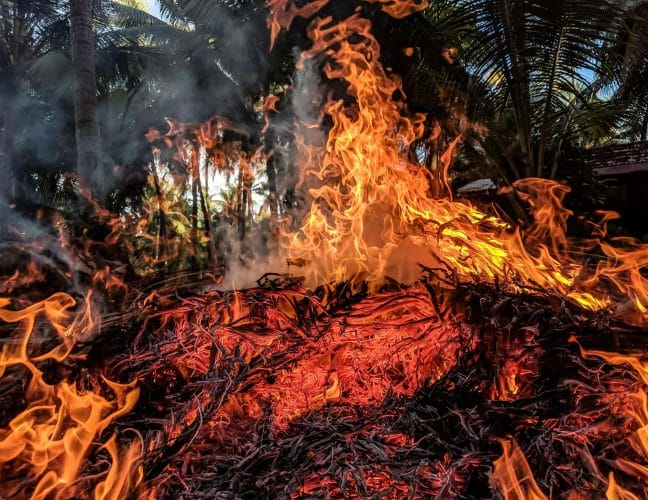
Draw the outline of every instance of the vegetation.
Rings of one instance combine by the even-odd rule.
[[[555,179],[566,177],[561,170],[568,150],[596,145],[612,140],[633,138],[647,114],[637,99],[640,93],[637,77],[646,70],[646,24],[637,17],[646,9],[635,2],[620,2],[616,0],[561,0],[556,2],[483,0],[465,3],[464,19],[470,22],[471,29],[462,31],[454,41],[460,49],[460,60],[473,76],[468,97],[471,118],[485,124],[489,133],[476,138],[483,151],[502,174],[514,179],[533,176]]]
[[[299,205],[291,156],[291,135],[285,124],[294,114],[295,60],[298,49],[306,47],[306,20],[297,19],[292,30],[271,49],[264,0],[156,0],[157,17],[145,11],[143,1],[0,0],[0,8],[0,168],[0,197],[29,215],[45,208],[78,217],[78,185],[67,173],[75,170],[103,204],[119,215],[148,220],[147,234],[194,246],[194,265],[222,266],[224,240],[271,233],[272,221]],[[438,157],[460,131],[464,137],[458,179],[492,176],[504,185],[529,175],[554,179],[592,178],[585,165],[573,159],[585,148],[617,141],[646,140],[648,129],[648,2],[608,0],[432,0],[426,10],[400,21],[383,14],[376,5],[357,0],[328,4],[325,14],[341,19],[360,8],[371,18],[387,65],[401,75],[410,108],[427,113],[426,127],[442,127],[435,143],[411,145],[428,168],[433,169]],[[173,250],[151,242],[156,259],[168,259]],[[213,116],[221,117],[213,129],[199,128]],[[166,134],[165,117],[173,117],[176,129]],[[163,190],[167,180],[178,190],[172,194]],[[263,111],[274,115],[268,127]],[[282,97],[276,109],[273,95]]]

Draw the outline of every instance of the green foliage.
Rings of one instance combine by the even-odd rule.
[[[560,0],[553,2],[534,0],[473,0],[454,2],[434,2],[428,14],[431,20],[439,20],[437,25],[447,32],[446,38],[459,48],[459,62],[471,73],[471,83],[468,88],[469,118],[485,125],[489,133],[476,135],[471,142],[478,143],[490,162],[498,164],[503,177],[511,179],[529,176],[564,177],[569,173],[560,171],[561,164],[565,164],[565,152],[576,147],[586,147],[624,138],[623,120],[634,113],[629,112],[639,101],[638,85],[632,91],[632,77],[637,78],[637,67],[644,67],[646,40],[646,25],[636,17],[646,8],[633,10],[635,2],[622,3],[615,0]],[[631,11],[636,23],[629,31],[627,19]],[[452,19],[456,12],[457,23],[447,25],[443,19]],[[612,97],[604,93],[606,85],[614,89]]]
[[[429,129],[439,124],[445,129],[436,146],[439,150],[460,131],[465,135],[464,161],[459,165],[462,181],[488,174],[509,182],[524,176],[563,178],[587,174],[587,165],[578,165],[568,159],[581,149],[615,140],[647,138],[648,123],[648,2],[605,0],[433,0],[426,11],[398,21],[380,12],[379,6],[357,0],[333,1],[321,13],[341,20],[359,8],[372,19],[385,64],[401,75],[410,108],[427,113]],[[292,32],[283,34],[270,52],[264,0],[158,0],[160,19],[143,10],[142,2],[102,0],[96,8],[98,110],[106,154],[107,175],[116,187],[105,202],[114,210],[132,210],[149,195],[147,180],[151,149],[144,136],[150,127],[160,127],[167,115],[186,122],[202,122],[214,115],[224,116],[239,126],[246,135],[241,147],[249,156],[259,147],[282,149],[276,155],[289,160],[290,137],[280,126],[262,134],[263,120],[253,104],[272,91],[284,94],[277,118],[290,118],[290,87],[294,78],[295,49],[306,47],[306,20],[296,19]],[[74,165],[74,137],[67,1],[0,1],[0,99],[11,104],[0,109],[1,160],[2,174],[21,179],[25,197],[38,204],[62,205],[71,193],[58,179]],[[236,224],[237,186],[227,197],[207,201],[211,207],[221,207],[219,225]],[[286,160],[274,165],[281,197],[293,198],[294,173]],[[191,209],[187,206],[169,213],[169,229],[182,235],[187,222],[175,216]],[[465,118],[482,127],[465,127]],[[254,188],[268,192],[268,184]]]

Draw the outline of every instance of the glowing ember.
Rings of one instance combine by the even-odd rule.
[[[460,345],[475,340],[466,326],[456,321],[449,323],[440,319],[425,290],[412,289],[399,295],[379,294],[351,308],[339,317],[323,317],[311,325],[308,330],[285,334],[295,320],[296,303],[308,298],[300,294],[283,292],[264,296],[263,317],[270,335],[263,335],[246,317],[253,314],[249,298],[242,302],[237,294],[220,298],[212,297],[204,305],[203,314],[182,308],[163,314],[160,329],[175,331],[177,336],[172,343],[161,343],[161,352],[171,354],[178,349],[177,343],[194,347],[166,361],[188,380],[224,368],[237,353],[243,362],[250,363],[254,360],[279,358],[287,367],[270,376],[272,381],[258,380],[250,391],[239,392],[225,404],[221,418],[230,421],[247,416],[258,417],[262,406],[272,407],[274,426],[284,430],[288,422],[309,412],[322,409],[327,403],[334,402],[363,406],[380,404],[389,392],[398,395],[411,395],[421,387],[442,377],[455,362]],[[219,331],[216,336],[206,336],[194,329],[196,322],[205,325],[206,331]],[[218,346],[218,354],[213,356],[214,345]]]

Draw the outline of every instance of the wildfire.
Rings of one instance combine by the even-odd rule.
[[[602,212],[589,240],[575,240],[566,235],[570,212],[563,205],[569,186],[534,177],[515,182],[511,189],[528,207],[533,221],[519,228],[451,197],[450,168],[463,140],[461,133],[450,140],[430,173],[416,148],[439,138],[439,126],[428,129],[426,116],[408,111],[400,79],[381,64],[381,48],[360,8],[341,22],[320,13],[330,1],[267,0],[271,48],[298,17],[307,20],[310,48],[302,53],[297,70],[321,69],[328,80],[344,83],[345,99],[328,97],[321,110],[329,125],[325,144],[312,145],[304,134],[294,137],[299,159],[299,185],[310,201],[301,220],[279,220],[281,255],[294,275],[264,278],[257,289],[208,292],[185,297],[164,286],[134,292],[143,311],[139,334],[110,368],[87,365],[83,343],[98,335],[104,323],[100,297],[123,298],[132,290],[104,261],[95,266],[81,305],[70,294],[58,292],[43,300],[0,298],[0,317],[7,331],[0,356],[0,381],[14,384],[15,400],[25,403],[4,420],[0,433],[0,496],[28,495],[37,499],[86,497],[92,488],[97,499],[116,499],[143,492],[145,471],[160,480],[150,488],[151,495],[178,492],[165,484],[215,483],[206,496],[249,486],[289,497],[316,495],[458,496],[479,480],[508,499],[547,499],[554,484],[534,475],[523,439],[546,445],[550,459],[563,451],[579,458],[586,469],[569,498],[581,498],[582,491],[604,491],[609,499],[631,499],[648,481],[648,363],[640,349],[587,349],[586,330],[602,331],[618,318],[635,327],[648,325],[648,246],[628,238],[608,239],[606,225],[617,215]],[[224,144],[223,131],[246,133],[225,119],[219,116],[202,125],[168,121],[170,132],[148,131],[152,149],[151,182],[155,194],[145,201],[142,220],[114,216],[81,187],[80,193],[107,234],[100,246],[121,247],[148,272],[182,258],[194,265],[202,242],[212,271],[221,265],[210,225],[208,169],[238,174],[239,219],[251,212],[252,180],[264,150],[246,151],[240,141]],[[47,276],[32,262],[0,283],[0,293],[8,295]],[[429,3],[410,0],[364,0],[397,19],[422,11]],[[92,262],[92,242],[75,251],[60,226],[60,244],[82,262]],[[264,132],[270,128],[280,97],[270,95],[263,100]],[[146,395],[131,420],[133,437],[114,426],[135,408],[140,392]],[[162,165],[160,145],[173,150],[180,174]],[[541,302],[547,314],[524,312],[515,297]],[[551,372],[552,355],[568,361],[569,372],[558,376]],[[284,466],[283,476],[255,478],[259,468]],[[574,470],[555,465],[556,492]],[[547,396],[562,413],[548,416],[540,399]],[[189,189],[193,199],[190,218],[179,210]],[[477,286],[494,288],[501,297],[491,304]],[[322,127],[317,123],[301,123],[302,131]],[[448,48],[443,55],[450,63],[457,50]],[[463,130],[475,126],[459,115]],[[585,334],[574,333],[576,325],[586,325]],[[487,436],[492,427],[506,432]],[[242,239],[246,221],[238,221]]]

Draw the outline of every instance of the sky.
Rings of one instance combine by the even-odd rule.
[[[147,4],[146,10],[153,15],[157,16],[155,17],[160,17],[160,13],[158,5],[156,0],[146,0],[146,4]]]

